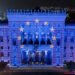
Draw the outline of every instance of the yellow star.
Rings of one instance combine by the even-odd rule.
[[[54,28],[52,27],[50,28],[51,32],[54,32]]]
[[[35,37],[38,38],[38,35]]]
[[[39,19],[36,19],[35,22],[38,23],[39,23]]]
[[[50,45],[50,48],[54,48],[54,45]]]
[[[21,26],[20,31],[23,32],[24,28],[22,27]]]
[[[51,37],[53,38],[51,39],[56,40],[56,37],[54,36]]]
[[[44,22],[44,25],[48,25],[48,22]]]
[[[30,21],[29,23],[27,20],[26,25],[30,25]]]
[[[20,48],[24,48],[24,45],[21,45]]]
[[[19,39],[17,40],[21,40],[21,36],[16,37]]]

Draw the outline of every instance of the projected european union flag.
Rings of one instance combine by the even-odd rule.
[[[4,60],[2,61],[6,62],[9,61],[9,64],[12,66],[22,66],[30,64],[33,65],[42,65],[59,66],[63,66],[63,64],[65,60],[68,61],[72,60],[75,61],[74,56],[75,58],[75,55],[73,55],[74,51],[73,49],[74,47],[74,43],[75,37],[74,39],[75,33],[75,27],[67,26],[65,24],[65,20],[67,15],[66,12],[49,12],[51,11],[45,12],[41,12],[23,11],[25,12],[20,11],[20,12],[16,10],[17,11],[8,11],[7,14],[8,21],[7,25],[0,24],[0,32],[1,52],[5,52],[4,53],[4,57],[1,53],[0,55],[2,55],[0,61]],[[3,48],[3,51],[2,50]]]

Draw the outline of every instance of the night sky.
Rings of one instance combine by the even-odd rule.
[[[23,8],[22,9],[29,8],[42,7],[46,7],[44,6],[48,7],[46,6],[51,7],[49,6],[58,7],[62,7],[75,8],[75,0],[0,0],[0,6],[10,8],[19,9]]]

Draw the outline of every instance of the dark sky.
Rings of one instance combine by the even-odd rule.
[[[19,8],[35,8],[35,7],[46,6],[50,7],[50,6],[54,6],[54,7],[68,7],[69,8],[71,7],[71,8],[75,8],[75,0],[0,0],[1,2],[0,2],[0,5],[2,5],[2,7],[6,7],[7,6],[8,8],[17,8],[18,10]],[[5,6],[5,5],[7,5]]]

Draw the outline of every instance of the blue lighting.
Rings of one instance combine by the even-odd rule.
[[[51,12],[21,12],[22,11],[18,12],[19,11],[12,12],[11,10],[7,12],[8,24],[7,26],[1,27],[0,25],[0,32],[1,32],[0,36],[4,36],[5,45],[4,49],[5,48],[8,46],[10,46],[10,49],[8,51],[10,52],[9,61],[10,65],[17,66],[17,65],[22,66],[30,64],[33,65],[40,65],[44,64],[50,66],[55,66],[60,65],[58,66],[63,66],[64,60],[64,46],[67,44],[69,44],[70,47],[70,45],[69,42],[74,43],[74,36],[75,32],[72,28],[72,27],[67,26],[66,28],[65,24],[65,20],[67,15],[66,12],[56,12],[58,13],[54,12],[53,13]],[[3,35],[7,35],[8,34],[9,40],[8,44],[6,41],[7,41],[6,39],[7,37]],[[67,53],[68,57],[68,59],[66,56],[66,60],[69,60],[70,57]],[[72,33],[69,31],[71,28]],[[73,28],[75,28],[74,26]],[[69,40],[70,38],[70,42]],[[72,47],[71,48],[72,50]]]

